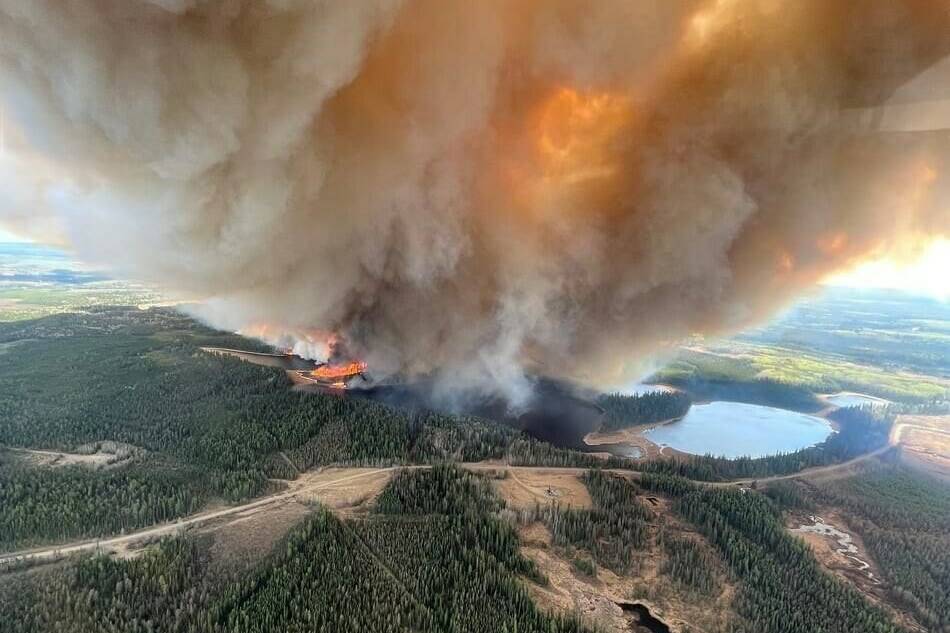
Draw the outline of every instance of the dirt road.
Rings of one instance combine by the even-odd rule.
[[[202,512],[174,522],[162,524],[127,534],[99,539],[90,539],[54,546],[21,551],[0,555],[0,566],[18,561],[48,559],[53,559],[77,553],[98,551],[111,552],[128,546],[139,541],[173,535],[180,531],[223,518],[244,513],[264,506],[289,500],[299,495],[310,493],[359,478],[368,477],[397,469],[395,468],[368,469],[334,478],[322,479],[315,481],[291,482],[288,490],[260,498],[247,503],[218,510]]]

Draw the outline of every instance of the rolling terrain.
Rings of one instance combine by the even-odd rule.
[[[12,630],[238,631],[277,621],[281,630],[306,630],[319,621],[335,630],[495,631],[500,623],[478,615],[495,611],[509,630],[785,633],[836,622],[828,631],[919,631],[945,625],[939,593],[946,580],[909,563],[898,568],[885,556],[898,523],[881,521],[878,509],[854,506],[852,489],[867,480],[885,495],[893,475],[938,510],[945,502],[924,473],[940,472],[947,418],[925,414],[844,410],[834,442],[792,455],[742,461],[647,453],[640,461],[572,451],[538,441],[505,424],[482,418],[399,409],[371,401],[295,390],[283,367],[263,367],[203,348],[269,351],[241,337],[208,329],[168,309],[107,308],[0,325],[0,341],[10,351],[0,371],[0,442],[0,612]],[[850,535],[880,582],[864,583],[826,541],[793,531],[817,513]],[[627,432],[664,420],[676,398],[616,399],[612,427]],[[910,562],[946,541],[937,528],[899,544]],[[316,603],[280,602],[278,595],[319,591],[326,601]],[[391,618],[378,621],[369,604],[392,604]],[[781,589],[790,577],[807,592],[793,599]],[[750,577],[753,568],[772,575]],[[80,614],[69,605],[87,603]]]

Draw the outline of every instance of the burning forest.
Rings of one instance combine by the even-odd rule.
[[[244,331],[266,322],[270,337],[303,356],[327,361],[312,378],[343,384],[371,366],[374,375],[429,375],[448,387],[523,397],[530,371],[608,384],[638,372],[649,359],[691,333],[723,333],[762,319],[827,276],[868,258],[916,252],[926,240],[950,234],[950,114],[950,13],[945,0],[643,0],[481,0],[353,0],[348,2],[145,0],[0,0],[0,99],[6,130],[0,165],[0,225],[72,248],[81,258],[125,276],[157,284],[174,297],[199,301],[194,312],[218,327]],[[351,351],[338,361],[316,330],[344,336]]]
[[[367,363],[359,361],[355,361],[341,364],[331,364],[327,363],[321,364],[307,374],[307,378],[321,384],[328,384],[337,388],[346,388],[349,382],[357,378],[362,378],[367,368]]]

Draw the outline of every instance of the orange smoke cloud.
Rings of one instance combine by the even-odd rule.
[[[434,373],[453,384],[516,392],[525,382],[526,364],[590,379],[629,370],[684,335],[728,331],[762,318],[832,272],[867,257],[950,232],[947,132],[915,124],[892,130],[875,113],[902,86],[950,53],[950,19],[945,0],[841,1],[813,0],[354,0],[340,3],[161,0],[36,0],[10,9],[0,1],[0,101],[21,151],[60,175],[55,181],[0,162],[0,222],[62,237],[87,259],[180,293],[208,297],[200,314],[218,326],[239,329],[267,322],[314,358],[331,355],[325,332],[341,332],[355,358],[366,359],[375,372]],[[901,102],[901,117],[913,115],[912,104]]]
[[[570,88],[560,88],[542,107],[538,123],[537,140],[544,180],[560,185],[566,185],[591,179],[604,178],[615,175],[621,165],[610,160],[610,147],[616,142],[617,136],[628,124],[631,107],[628,99],[610,93],[584,94]]]

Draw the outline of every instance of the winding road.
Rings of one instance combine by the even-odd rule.
[[[274,504],[292,500],[297,497],[363,478],[367,478],[405,468],[428,468],[428,466],[393,466],[384,468],[366,469],[356,473],[342,471],[339,477],[312,481],[306,479],[291,481],[288,489],[240,505],[197,513],[173,522],[165,523],[126,534],[98,539],[87,539],[64,544],[21,550],[0,555],[0,567],[19,562],[34,562],[56,559],[81,552],[116,551],[141,541],[168,536],[218,520],[225,519]],[[887,445],[842,463],[812,468],[790,474],[756,479],[745,479],[702,484],[714,486],[747,486],[753,483],[762,484],[775,481],[829,474],[850,469],[856,464],[881,455],[897,447],[904,432],[908,429],[915,428],[950,436],[950,432],[900,421],[894,425]],[[495,462],[460,463],[463,468],[474,471],[508,470],[517,482],[522,482],[517,477],[518,472],[558,470],[579,475],[586,472],[586,468],[539,466],[512,466]],[[610,469],[610,471],[634,479],[641,475],[636,471]],[[532,487],[522,484],[527,490],[533,491]]]

